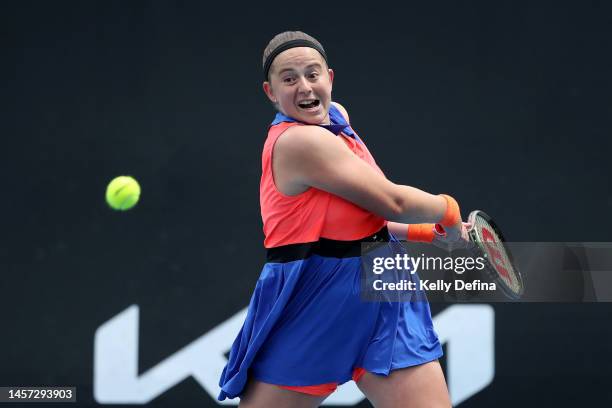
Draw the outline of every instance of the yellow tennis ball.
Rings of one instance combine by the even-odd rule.
[[[110,207],[116,210],[127,210],[133,207],[138,201],[140,196],[141,190],[140,186],[136,180],[129,176],[119,176],[112,180],[108,185],[106,191],[106,201]]]

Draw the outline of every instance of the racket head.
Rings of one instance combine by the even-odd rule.
[[[471,211],[467,221],[473,225],[468,232],[470,240],[474,245],[472,249],[474,255],[483,257],[485,266],[484,271],[502,290],[505,295],[512,299],[518,299],[524,294],[524,278],[515,264],[512,255],[505,244],[505,240],[500,229],[490,216],[480,210]]]

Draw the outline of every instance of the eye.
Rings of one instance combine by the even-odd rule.
[[[319,73],[317,72],[313,72],[308,75],[309,79],[315,80],[319,77]]]
[[[282,79],[283,82],[288,84],[293,82],[294,81],[294,77],[290,76],[288,76]]]

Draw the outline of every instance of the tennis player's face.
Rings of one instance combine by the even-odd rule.
[[[317,124],[329,124],[329,108],[331,101],[331,96],[333,76],[333,71],[329,69],[321,55],[314,49],[307,47],[298,47],[289,49],[279,54],[274,60],[269,75],[270,81],[263,84],[264,90],[270,100],[278,105],[280,111],[286,115],[304,123]]]

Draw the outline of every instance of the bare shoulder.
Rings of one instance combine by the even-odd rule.
[[[276,184],[280,191],[288,195],[295,195],[306,191],[308,187],[322,187],[318,180],[324,180],[324,175],[332,171],[332,165],[337,163],[351,153],[342,140],[327,130],[318,126],[307,126],[294,126],[288,129],[280,135],[275,144],[273,151],[273,168]]]
[[[330,102],[341,112],[348,124],[349,123],[350,125],[350,121],[348,113],[344,106],[343,106],[339,103],[334,101]]]
[[[386,219],[393,220],[397,218],[399,205],[402,201],[399,188],[387,179],[372,166],[352,152],[342,137],[338,137],[331,132],[319,126],[304,125],[291,127],[281,134],[275,144],[272,161],[276,186],[284,194],[293,196],[301,193],[312,187],[340,197],[376,214]]]
[[[343,147],[344,145],[340,140],[331,133],[322,127],[305,125],[306,126],[294,126],[286,130],[278,139],[274,148],[274,152],[277,156],[279,154],[291,159],[297,159],[318,151],[322,149],[327,149],[333,146]]]

